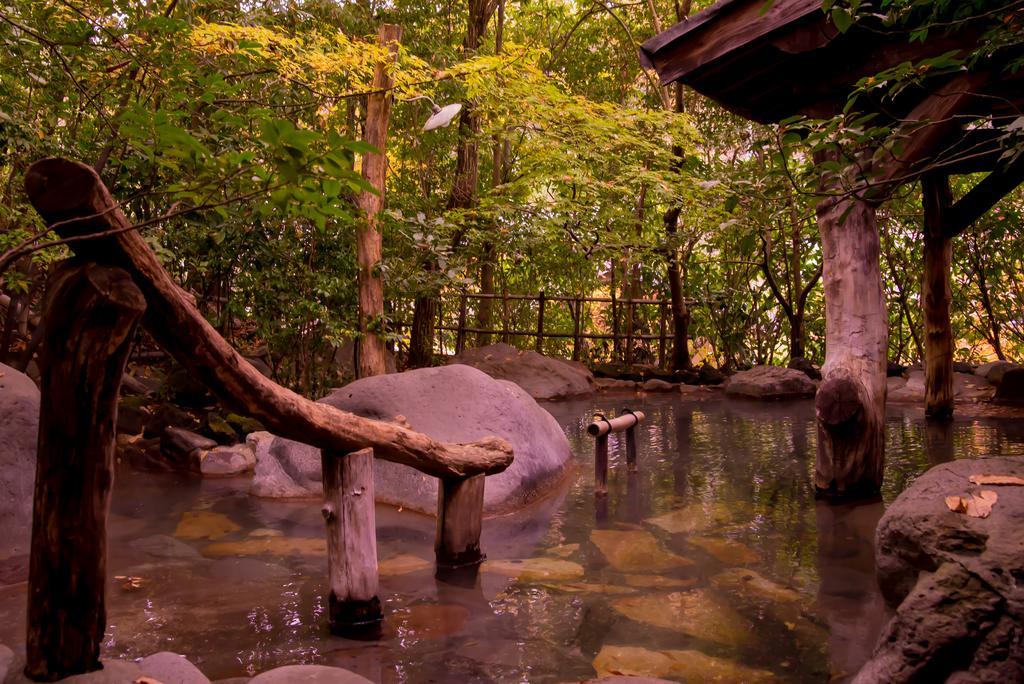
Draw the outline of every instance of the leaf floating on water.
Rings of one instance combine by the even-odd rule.
[[[993,490],[982,490],[978,495],[973,494],[957,495],[946,497],[945,502],[948,508],[953,512],[966,514],[970,517],[981,518],[987,518],[998,499],[998,495]]]
[[[1024,486],[1024,478],[1006,474],[978,474],[971,475],[969,479],[971,483],[978,485],[996,485],[1019,486]]]

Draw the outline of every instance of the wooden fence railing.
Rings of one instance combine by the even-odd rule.
[[[327,533],[331,628],[343,633],[380,622],[371,459],[379,458],[407,465],[440,479],[436,560],[439,570],[478,564],[482,558],[479,545],[485,476],[505,470],[513,460],[511,444],[494,436],[463,445],[442,443],[400,425],[367,419],[300,396],[266,378],[224,340],[173,281],[142,236],[136,232],[91,166],[52,157],[33,164],[26,176],[26,193],[40,215],[77,255],[57,270],[48,290],[41,354],[41,404],[29,580],[26,674],[36,680],[50,681],[99,668],[99,644],[105,630],[105,537],[113,468],[117,399],[136,324],[141,322],[160,346],[234,410],[256,418],[274,433],[320,448],[324,467],[324,515]]]
[[[536,294],[495,294],[466,292],[442,295],[439,301],[436,326],[436,348],[442,351],[454,348],[455,354],[465,350],[468,335],[489,335],[509,344],[514,337],[533,337],[536,352],[542,352],[545,340],[552,339],[572,340],[572,360],[581,361],[584,340],[608,340],[612,342],[612,360],[633,361],[636,342],[657,342],[657,364],[665,367],[671,350],[670,309],[672,301],[665,299],[604,297],[551,295],[542,290]],[[470,324],[470,302],[484,300],[500,302],[500,308],[492,309],[492,320],[498,320],[497,326],[486,328]],[[550,328],[550,304],[566,304],[572,323],[572,330]],[[523,319],[522,312],[512,312],[510,305],[514,303],[528,302],[534,304],[533,324],[529,329],[511,327],[513,319]],[[586,304],[608,305],[611,310],[602,323],[593,316],[585,316]],[[651,307],[657,310],[656,316],[644,317],[636,315],[641,307]],[[707,305],[704,300],[686,298],[688,308]],[[652,320],[657,320],[656,332],[645,332]],[[409,328],[406,323],[392,324],[399,329]]]

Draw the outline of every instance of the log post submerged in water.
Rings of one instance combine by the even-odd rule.
[[[480,546],[485,484],[485,477],[480,475],[461,479],[440,479],[438,493],[437,527],[435,542],[436,561],[439,572],[478,566],[485,558]]]
[[[29,578],[25,674],[34,680],[49,681],[100,669],[99,648],[106,626],[105,599],[106,573],[106,525],[114,473],[115,428],[121,379],[137,325],[147,306],[142,294],[125,270],[88,263],[68,262],[51,276],[45,307],[45,330],[40,352],[41,402]]]
[[[346,454],[322,450],[324,501],[322,511],[326,526],[329,582],[329,622],[332,632],[342,635],[369,635],[377,629],[382,619],[382,609],[378,594],[379,586],[374,499],[373,449],[364,450]]]
[[[948,176],[944,174],[924,175],[921,180],[924,212],[924,249],[922,291],[921,295],[924,318],[925,346],[925,414],[931,418],[946,419],[952,417],[954,411],[953,370],[954,341],[949,307],[952,299],[951,283],[952,239],[945,233],[952,197]]]

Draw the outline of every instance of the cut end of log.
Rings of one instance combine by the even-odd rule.
[[[863,407],[858,384],[849,377],[842,376],[826,379],[818,390],[815,403],[818,419],[826,426],[833,428],[854,424],[862,415]]]
[[[72,217],[91,215],[95,212],[93,199],[101,183],[98,175],[93,168],[81,163],[58,157],[51,157],[37,161],[30,167],[25,176],[25,190],[32,204],[49,224]]]

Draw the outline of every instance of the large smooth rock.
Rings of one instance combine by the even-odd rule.
[[[450,359],[448,364],[459,364],[471,366],[496,379],[511,381],[524,389],[532,397],[539,400],[555,400],[589,394],[596,390],[593,374],[580,363],[547,357],[536,352],[520,350],[502,342],[483,347],[468,349]]]
[[[290,665],[262,673],[250,680],[250,684],[372,684],[369,680],[348,670],[339,668],[320,665]]]
[[[119,660],[101,659],[102,669],[87,673],[72,676],[58,680],[63,684],[131,684],[143,674],[140,668],[136,663]],[[4,680],[5,684],[35,684],[35,682],[24,675],[23,669],[24,661],[16,662],[17,667],[12,669],[6,680]]]
[[[28,553],[30,542],[40,399],[39,390],[29,377],[6,365],[0,363],[0,533],[5,541],[0,547],[0,558],[7,558]]]
[[[139,663],[139,667],[144,675],[157,680],[162,684],[210,684],[210,680],[194,665],[183,656],[169,652],[160,652],[143,658]]]
[[[860,684],[875,682],[947,681],[968,682],[1024,681],[1024,555],[1024,487],[1003,485],[972,486],[968,478],[973,475],[1009,475],[1024,478],[1024,459],[992,458],[954,461],[934,467],[919,478],[893,502],[880,521],[876,535],[876,560],[879,584],[887,601],[897,612],[881,633],[872,658],[854,680]],[[945,498],[985,489],[994,491],[999,496],[988,518],[977,518],[948,510]]]
[[[1018,364],[1007,361],[996,361],[981,364],[974,369],[974,374],[983,378],[994,385],[999,385],[1001,382],[1005,373],[1009,370],[1020,368]]]
[[[816,390],[816,385],[805,373],[799,370],[774,366],[757,366],[749,370],[737,372],[728,379],[725,390],[728,395],[767,400],[797,399],[814,397]]]
[[[887,394],[887,401],[894,403],[922,403],[925,399],[925,374],[923,370],[910,370],[905,383],[900,383],[898,378],[889,378],[889,390]],[[978,402],[992,398],[994,389],[989,382],[973,373],[964,373],[954,372],[953,377],[953,389],[954,395],[958,400]]]
[[[995,403],[1013,405],[1024,405],[1024,368],[1006,369],[1002,376],[994,396]]]
[[[506,439],[514,446],[515,458],[511,467],[502,473],[487,478],[485,490],[485,513],[500,513],[514,510],[551,492],[571,463],[571,453],[567,438],[554,418],[516,384],[491,378],[477,369],[461,365],[450,365],[362,379],[337,390],[319,401],[362,416],[405,424],[440,441],[462,443],[493,435]],[[277,498],[321,497],[322,493],[320,455],[314,447],[277,437],[268,445],[256,445],[257,463],[251,493],[257,496]],[[437,479],[405,466],[376,459],[375,464],[376,501],[431,514],[437,511]]]

